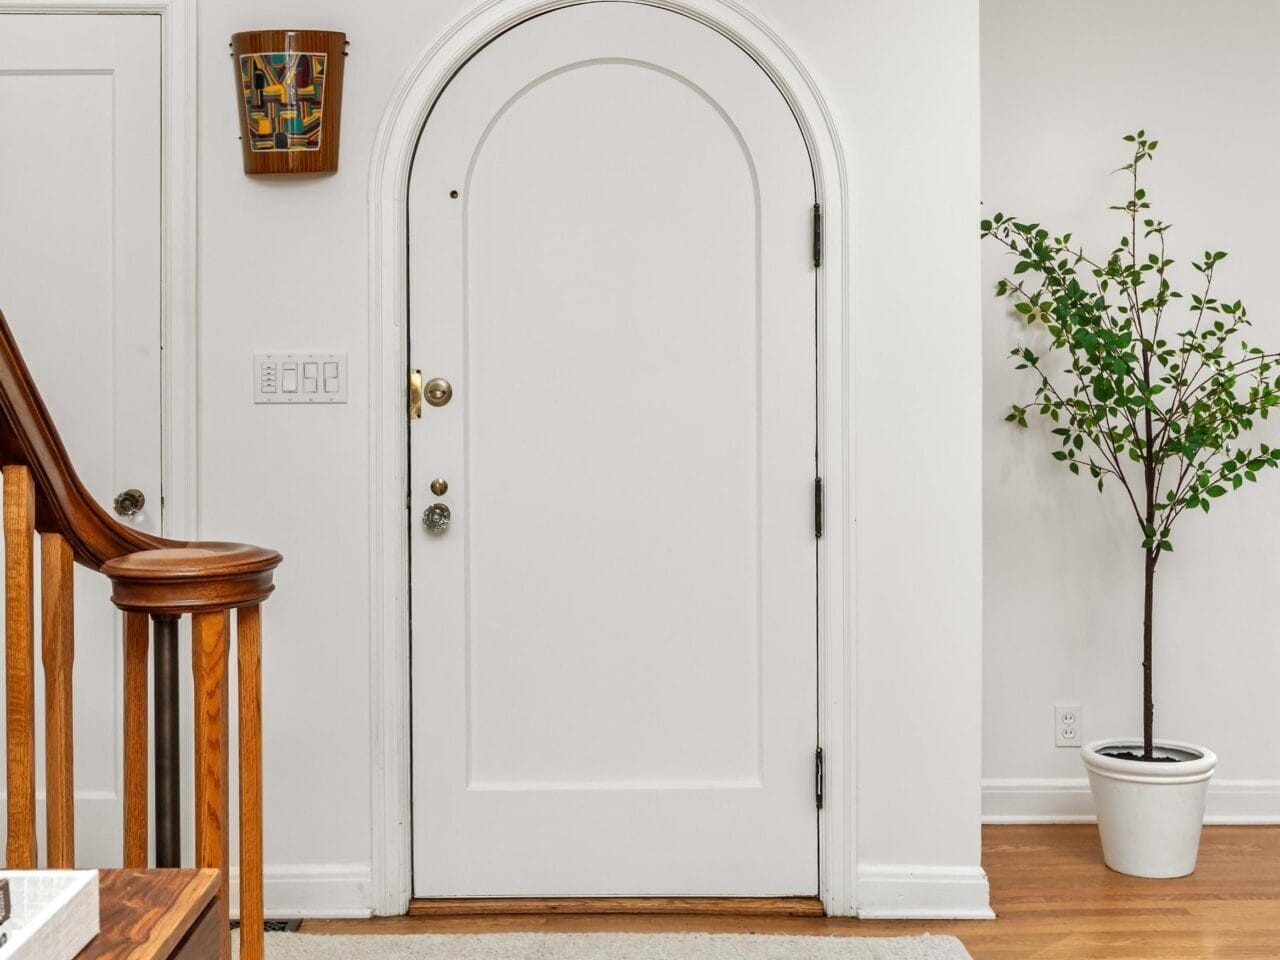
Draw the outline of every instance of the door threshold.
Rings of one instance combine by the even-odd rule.
[[[461,898],[415,899],[410,901],[407,915],[421,917],[460,917],[546,915],[662,915],[687,916],[775,916],[820,917],[825,915],[821,899],[817,897],[794,896],[789,897],[612,897],[554,898]]]

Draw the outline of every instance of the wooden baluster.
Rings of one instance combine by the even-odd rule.
[[[42,533],[41,538],[42,627],[41,632],[41,649],[45,678],[46,721],[45,754],[46,770],[47,864],[50,869],[73,869],[75,864],[74,840],[73,687],[74,637],[73,550],[59,533]]]
[[[3,520],[5,551],[6,697],[8,829],[6,864],[9,869],[34,869],[38,865],[35,817],[35,774],[33,549],[34,544],[35,494],[31,473],[26,466],[11,465],[3,467]]]
[[[261,641],[260,606],[255,604],[237,610],[237,656],[239,691],[239,775],[241,960],[262,960],[264,949],[263,906],[261,693]]]
[[[124,778],[123,831],[124,840],[123,863],[126,868],[145,868],[148,864],[148,675],[149,619],[145,613],[125,612],[124,617],[124,724],[123,728]]]
[[[230,957],[229,900],[229,834],[227,634],[228,614],[223,611],[194,613],[192,632],[192,661],[195,689],[194,703],[195,775],[195,858],[197,867],[220,869],[222,880],[218,896],[218,910],[222,935],[221,957],[226,960]]]

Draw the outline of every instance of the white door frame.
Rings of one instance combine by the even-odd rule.
[[[162,534],[194,538],[199,536],[198,462],[199,450],[198,392],[197,259],[197,109],[197,0],[0,0],[0,14],[158,15],[161,26],[161,316]]]
[[[376,914],[404,914],[411,896],[410,633],[406,572],[408,560],[406,375],[408,245],[407,218],[408,185],[414,151],[430,110],[449,80],[483,45],[522,21],[557,8],[595,0],[485,0],[424,51],[401,82],[381,122],[374,145],[370,172],[369,381],[371,386],[369,436],[369,545],[371,721],[372,900]],[[826,766],[825,805],[819,816],[821,898],[829,915],[854,915],[856,906],[854,849],[856,780],[854,713],[853,552],[851,486],[852,423],[849,414],[849,296],[847,189],[845,164],[829,110],[803,64],[773,31],[735,0],[634,0],[701,20],[738,45],[766,71],[791,105],[809,148],[825,225],[823,263],[817,273],[819,471],[824,480],[824,535],[819,541],[819,734]]]

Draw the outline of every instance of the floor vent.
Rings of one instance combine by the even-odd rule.
[[[298,932],[302,922],[301,919],[287,919],[285,920],[266,920],[263,925],[265,932],[275,933],[288,932]],[[238,930],[241,923],[237,920],[233,920],[230,925],[232,930]]]

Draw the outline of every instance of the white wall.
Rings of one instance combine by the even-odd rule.
[[[767,4],[769,18],[811,67],[836,115],[849,165],[851,232],[851,392],[855,522],[858,796],[858,898],[863,915],[902,915],[927,902],[941,909],[950,895],[961,912],[985,897],[985,877],[980,873],[979,788],[974,779],[979,724],[981,576],[977,401],[981,371],[977,344],[978,250],[974,243],[977,66],[975,4],[938,2],[776,3]],[[948,412],[940,428],[939,405]]]
[[[277,0],[266,9],[256,0],[205,1],[200,11],[200,105],[201,534],[242,537],[277,547],[286,555],[277,593],[266,607],[265,693],[268,902],[277,914],[358,912],[369,907],[370,833],[365,432],[371,390],[359,377],[367,362],[367,190],[373,134],[404,71],[468,6],[467,0],[428,3]],[[853,467],[855,480],[859,897],[869,912],[980,912],[986,905],[986,881],[978,866],[981,576],[977,201],[978,185],[978,85],[976,1],[755,0],[750,5],[797,50],[824,90],[843,138],[851,185]],[[284,25],[345,29],[351,39],[344,94],[341,171],[334,177],[286,180],[250,179],[241,173],[228,38],[235,30]],[[345,349],[351,362],[350,404],[340,407],[253,406],[250,402],[250,353],[267,348]],[[945,429],[938,428],[936,397],[949,410]]]
[[[1118,238],[1122,215],[1104,209],[1123,198],[1124,181],[1108,173],[1128,160],[1121,136],[1142,127],[1161,142],[1149,174],[1149,196],[1162,218],[1176,225],[1168,237],[1174,256],[1186,263],[1207,248],[1231,252],[1215,279],[1219,295],[1248,304],[1258,344],[1280,347],[1280,297],[1269,283],[1274,276],[1274,225],[1280,209],[1275,169],[1280,127],[1274,96],[1280,76],[1280,6],[1248,0],[1225,0],[1209,5],[1191,0],[1078,0],[1069,4],[982,0],[982,189],[986,216],[998,209],[1037,219],[1104,251]],[[983,253],[985,591],[984,812],[991,819],[1090,817],[1092,813],[1077,750],[1053,748],[1052,703],[1071,700],[1083,705],[1083,739],[1140,733],[1142,580],[1139,541],[1114,490],[1100,494],[1053,462],[1044,428],[1021,433],[1000,420],[1010,402],[1027,395],[1027,380],[1011,369],[1004,355],[1020,336],[1005,306],[988,295],[1007,261],[992,244]],[[1210,819],[1280,819],[1280,697],[1280,644],[1275,643],[1275,589],[1280,563],[1280,477],[1273,476],[1216,504],[1211,516],[1187,515],[1175,530],[1175,553],[1162,559],[1156,580],[1156,734],[1211,746],[1221,758],[1209,805]]]

